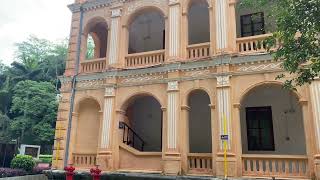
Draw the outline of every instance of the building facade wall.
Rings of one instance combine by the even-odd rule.
[[[189,60],[188,55],[188,47],[187,12],[190,1],[169,0],[135,0],[131,1],[112,1],[90,2],[78,1],[69,7],[73,12],[68,60],[65,76],[61,77],[62,85],[62,99],[60,103],[57,121],[55,146],[53,162],[54,167],[62,169],[64,165],[67,133],[70,113],[72,118],[68,163],[77,164],[77,158],[93,158],[92,163],[81,164],[80,168],[87,169],[94,164],[99,164],[104,171],[133,170],[148,172],[163,172],[167,174],[191,174],[188,157],[198,155],[189,153],[188,125],[190,108],[188,102],[189,94],[195,90],[204,90],[210,98],[211,124],[211,135],[212,153],[207,154],[212,167],[206,174],[224,176],[224,145],[219,138],[223,134],[228,135],[226,159],[228,163],[228,176],[239,177],[243,175],[243,159],[246,152],[241,150],[244,143],[241,138],[241,116],[242,100],[249,91],[263,84],[282,84],[284,80],[275,80],[278,74],[284,73],[281,68],[281,62],[272,60],[271,56],[259,53],[244,55],[238,52],[236,33],[235,1],[229,0],[222,0],[218,1],[208,0],[210,20],[210,57]],[[160,104],[162,112],[162,152],[140,152],[123,144],[121,130],[119,130],[119,122],[125,119],[125,111],[134,98],[143,95],[153,96]],[[126,58],[128,54],[128,26],[137,13],[152,9],[161,12],[165,18],[166,34],[165,62],[157,66],[126,67]],[[306,155],[308,167],[307,177],[315,175],[319,166],[320,150],[317,146],[319,140],[317,133],[318,122],[316,113],[319,102],[313,99],[317,91],[307,85],[297,88],[298,100],[301,106],[306,149]],[[84,57],[86,34],[86,25],[98,18],[103,18],[108,26],[108,43],[107,56],[103,61],[106,65],[101,71],[91,73],[81,72],[77,74],[75,70],[77,57],[77,45],[81,46],[79,67],[86,63]],[[96,131],[90,128],[79,131],[78,124],[84,119],[96,119]],[[97,135],[96,139],[87,139],[87,147],[80,145],[76,140],[84,133],[91,133]],[[70,112],[70,101],[72,86],[72,78],[76,75],[74,111]],[[81,110],[81,102],[100,113],[90,115]],[[80,27],[80,9],[84,11],[83,27]],[[81,28],[82,30],[81,44],[76,43]],[[86,104],[88,99],[97,105],[95,109],[93,105]],[[80,157],[81,153],[89,153],[90,150],[91,156]],[[85,113],[87,117],[83,118],[81,113]],[[93,147],[97,152],[92,152]]]

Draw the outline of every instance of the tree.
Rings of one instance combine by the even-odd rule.
[[[274,46],[276,42],[279,42],[279,48],[274,52],[270,52],[276,60],[283,60],[283,69],[291,74],[289,78],[282,74],[277,78],[286,78],[285,84],[287,87],[300,86],[306,83],[310,83],[315,77],[319,76],[320,68],[320,11],[320,0],[245,0],[241,0],[240,7],[249,7],[262,10],[267,10],[267,15],[275,20],[276,24],[276,29],[271,38],[266,41],[269,47]]]
[[[28,80],[19,82],[14,88],[13,91],[14,93],[12,103],[11,111],[16,114],[15,118],[13,120],[10,124],[11,129],[15,135],[25,138],[21,140],[26,140],[25,137],[28,137],[34,139],[34,142],[42,144],[47,144],[52,142],[54,135],[54,126],[58,104],[56,97],[55,88],[51,83],[47,82],[38,82]]]
[[[9,117],[5,115],[0,112],[0,142],[2,143],[6,143],[10,142],[11,138],[10,139],[9,127],[8,129],[10,121]]]

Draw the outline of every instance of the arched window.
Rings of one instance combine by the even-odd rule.
[[[163,16],[161,12],[155,11],[144,11],[144,12],[137,15],[136,16],[133,20],[129,26],[129,42],[128,53],[130,54],[144,52],[164,49],[165,47],[165,21]]]
[[[194,90],[196,91],[191,92],[188,99],[188,104],[190,108],[189,117],[189,152],[192,153],[211,153],[212,151],[212,146],[211,123],[211,111],[209,106],[210,104],[210,98],[208,94],[204,91],[202,90]]]
[[[87,45],[86,43],[87,48],[86,55],[86,59],[91,59],[104,58],[106,57],[107,49],[107,48],[108,28],[106,23],[101,20],[100,21],[96,21],[89,24],[89,26],[87,34]]]
[[[208,4],[206,0],[192,0],[190,4],[188,14],[188,27],[189,35],[188,33],[189,40],[189,44],[196,44],[208,42],[210,41],[210,33],[209,8]]]

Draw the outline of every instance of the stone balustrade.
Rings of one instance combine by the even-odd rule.
[[[87,60],[82,62],[81,63],[81,70],[80,68],[81,73],[92,73],[101,72],[105,70],[106,68],[106,59],[104,58],[100,58],[98,59]]]
[[[187,48],[187,53],[188,59],[197,59],[210,57],[210,42],[206,42],[208,43],[203,43],[199,44],[189,45]]]
[[[247,37],[237,38],[236,42],[238,51],[238,53],[246,54],[253,53],[262,53],[267,52],[267,46],[265,40],[269,37],[273,35],[271,34],[262,34],[264,35],[259,35]]]
[[[188,173],[195,174],[212,174],[212,167],[213,169],[212,160],[212,154],[210,153],[189,153],[188,156]]]
[[[165,50],[155,50],[157,51],[152,51],[140,53],[130,54],[126,56],[125,61],[125,67],[128,68],[133,68],[144,67],[153,65],[157,65],[163,63],[165,60]]]
[[[270,177],[293,178],[299,179],[300,178],[309,178],[309,171],[308,160],[307,156],[285,155],[265,155],[267,154],[257,155],[251,154],[249,155],[242,155],[242,164],[243,162],[242,168],[243,176],[249,176]]]

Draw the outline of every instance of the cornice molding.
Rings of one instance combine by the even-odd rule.
[[[86,11],[90,10],[104,7],[111,6],[115,4],[123,3],[132,0],[93,0],[95,1],[90,0],[80,4],[81,3],[76,3],[68,5],[68,7],[72,13],[74,13],[79,12],[81,8],[85,11]]]

